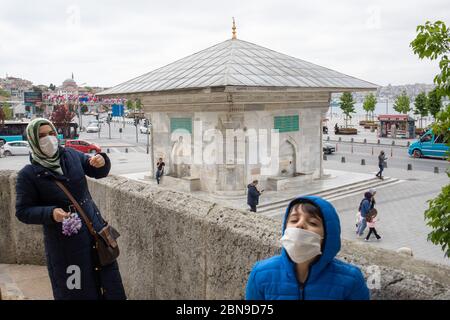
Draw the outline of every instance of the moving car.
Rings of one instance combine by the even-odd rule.
[[[98,123],[90,123],[86,129],[87,134],[88,133],[92,133],[93,132],[95,133],[100,131],[100,128]]]
[[[447,158],[450,149],[446,143],[444,135],[435,135],[432,130],[428,130],[425,134],[420,137],[420,139],[412,143],[408,149],[408,154],[416,158],[420,158],[424,156],[429,157]]]
[[[65,147],[75,149],[84,153],[99,153],[101,152],[101,148],[97,145],[93,143],[87,142],[89,141],[79,140],[66,140]]]
[[[5,143],[3,147],[4,149],[4,153],[2,153],[6,156],[21,155],[29,155],[31,151],[31,150],[27,141],[15,141],[13,142],[9,142]]]

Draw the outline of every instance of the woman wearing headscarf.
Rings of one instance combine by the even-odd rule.
[[[83,219],[78,220],[78,227],[70,232],[63,228],[63,224],[73,210],[72,202],[54,181],[59,181],[67,188],[83,209],[97,232],[101,230],[105,223],[88,190],[86,175],[93,178],[99,179],[107,176],[112,166],[107,155],[103,153],[90,157],[76,150],[59,146],[56,127],[46,119],[39,118],[31,121],[27,127],[26,132],[28,141],[31,148],[30,164],[26,165],[18,174],[16,189],[16,216],[22,223],[43,225],[45,252],[54,298],[58,300],[75,299],[89,300],[108,299],[126,299],[117,261],[102,267],[98,260],[93,237],[90,233]]]

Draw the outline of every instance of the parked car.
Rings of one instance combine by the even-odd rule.
[[[31,151],[31,150],[27,141],[16,141],[12,142],[8,142],[3,145],[3,153],[5,156],[22,155],[29,155]]]
[[[332,146],[334,145],[328,143],[324,143],[323,146],[323,152],[326,154],[333,154],[331,153],[335,152],[335,146]]]
[[[65,147],[75,149],[84,153],[99,153],[101,152],[101,148],[97,145],[93,143],[87,142],[89,141],[79,140],[66,140]]]
[[[91,123],[86,127],[86,131],[87,133],[91,133],[93,132],[95,133],[100,131],[100,128],[98,123]]]
[[[424,156],[431,157],[446,158],[450,149],[447,145],[443,135],[435,135],[432,130],[428,130],[425,134],[420,137],[420,139],[414,142],[409,146],[408,150],[408,154],[416,158],[420,158]]]

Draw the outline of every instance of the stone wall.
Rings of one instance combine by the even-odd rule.
[[[127,294],[132,299],[242,299],[244,295],[247,278],[253,263],[279,252],[280,223],[258,215],[222,207],[213,203],[197,199],[188,194],[111,176],[105,179],[89,181],[91,192],[105,218],[123,234],[119,240],[121,251],[119,262]],[[367,250],[367,246],[344,240],[340,258],[360,266],[367,277],[371,276],[377,268],[381,273],[381,289],[372,289],[373,299],[450,299],[450,268],[402,256],[390,251],[374,248]],[[16,173],[12,171],[2,171],[0,177],[0,263],[21,263],[40,264],[44,263],[41,226],[22,225],[14,216],[15,182]]]

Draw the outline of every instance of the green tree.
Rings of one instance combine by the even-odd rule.
[[[450,258],[450,184],[448,184],[441,189],[441,193],[435,198],[428,201],[429,207],[424,214],[427,225],[431,227],[432,231],[428,235],[428,240],[437,245],[440,245],[446,256]],[[436,115],[436,121],[432,129],[435,134],[439,134],[444,136],[444,140],[450,149],[450,105],[447,105],[445,109],[440,112]],[[448,177],[450,178],[450,170],[447,170]],[[448,160],[450,160],[450,154],[447,153]]]
[[[138,99],[140,98],[136,99],[135,104],[136,110],[141,111],[142,109],[142,103],[140,99]]]
[[[129,99],[126,102],[126,106],[129,111],[134,111],[135,107],[135,105],[133,101]]]
[[[414,110],[414,114],[419,115],[420,115],[420,128],[423,128],[422,121],[423,123],[423,117],[426,117],[428,114],[428,100],[427,96],[425,92],[421,92],[416,96],[414,104],[415,106]]]
[[[440,96],[450,96],[450,85],[449,62],[448,55],[450,51],[450,32],[442,21],[438,21],[432,24],[428,21],[423,25],[419,25],[416,30],[418,33],[416,37],[410,44],[413,49],[414,53],[419,55],[420,59],[426,58],[433,60],[440,58],[439,67],[441,72],[433,78],[436,85],[436,92],[430,96],[440,103]],[[450,258],[450,184],[446,184],[442,189],[440,194],[435,198],[428,201],[429,207],[424,214],[427,225],[431,227],[432,231],[428,235],[428,240],[437,245],[440,245],[446,256]],[[445,109],[436,114],[433,129],[434,133],[443,135],[447,145],[450,147],[450,105],[447,105]],[[450,171],[447,169],[447,174],[450,179]]]
[[[394,110],[400,113],[406,114],[411,110],[410,107],[410,100],[405,91],[403,91],[401,95],[397,97],[395,102],[394,105]]]
[[[433,89],[435,90],[430,91],[428,95],[428,101],[427,108],[430,114],[436,119],[437,114],[441,111],[442,107],[442,97],[440,93],[443,90]]]
[[[377,100],[374,94],[372,93],[371,93],[365,97],[363,104],[363,108],[366,112],[366,120],[368,120],[368,117],[369,113],[372,113],[372,121],[373,119],[373,113],[375,110]]]
[[[56,90],[56,86],[54,84],[50,83],[49,88],[50,90],[55,91]]]
[[[351,93],[349,92],[345,92],[341,95],[339,104],[341,109],[345,115],[345,119],[346,127],[346,129],[348,125],[348,121],[349,117],[351,120],[351,114],[356,112],[355,111],[354,106],[355,102]]]
[[[7,97],[9,98],[10,97],[10,93],[5,90],[1,88],[0,89],[0,96]]]
[[[443,96],[450,96],[450,75],[448,54],[450,53],[450,31],[442,21],[437,21],[433,23],[428,21],[423,25],[417,26],[416,31],[418,33],[416,37],[410,44],[414,53],[418,55],[420,59],[428,58],[428,59],[433,60],[440,59],[439,65],[440,73],[434,77],[434,81],[440,94]]]

